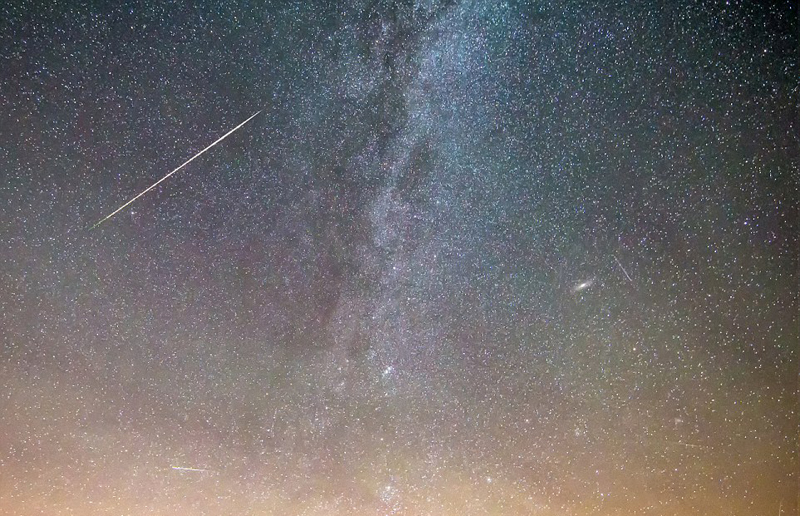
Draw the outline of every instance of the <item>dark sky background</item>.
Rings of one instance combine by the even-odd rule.
[[[0,11],[0,508],[1,514],[144,515],[791,515],[798,510],[798,123],[798,14],[795,2],[506,2],[356,1],[337,7],[328,2],[177,2],[3,2]],[[97,229],[89,227],[261,108],[264,113]]]

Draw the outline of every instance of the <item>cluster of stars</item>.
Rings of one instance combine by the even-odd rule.
[[[0,513],[19,514],[527,514],[548,515],[679,514],[790,514],[797,511],[797,232],[796,143],[797,14],[795,6],[682,1],[597,7],[586,2],[356,2],[345,7],[310,2],[214,5],[0,6],[0,40],[5,51],[0,95],[5,101],[0,128],[0,240]],[[95,230],[89,227],[259,109],[261,114]]]

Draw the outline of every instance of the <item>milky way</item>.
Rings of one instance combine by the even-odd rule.
[[[798,511],[798,126],[798,15],[795,3],[697,2],[428,2],[201,2],[195,6],[148,1],[107,7],[5,3],[0,8],[0,505],[2,514],[411,515],[790,515]],[[85,229],[258,110],[262,114],[95,230]]]

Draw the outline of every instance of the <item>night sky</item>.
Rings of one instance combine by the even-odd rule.
[[[790,515],[798,511],[798,219],[798,15],[796,2],[454,2],[346,2],[199,2],[2,2],[0,17],[0,515]],[[260,109],[252,121],[99,227],[91,226]]]

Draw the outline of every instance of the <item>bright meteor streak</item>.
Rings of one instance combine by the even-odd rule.
[[[263,110],[260,110],[254,114],[221,137],[166,175],[146,189],[124,204],[116,210],[92,226],[90,230],[95,228],[121,211],[138,199],[140,197],[151,190],[171,176],[183,168],[198,157],[213,147],[243,126],[260,113]]]

